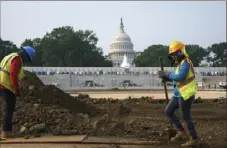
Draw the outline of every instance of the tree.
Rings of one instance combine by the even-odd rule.
[[[26,40],[22,45],[28,44],[34,47],[38,52],[36,64],[44,66],[75,67],[89,67],[112,66],[112,64],[109,60],[108,62],[103,55],[102,49],[97,46],[98,39],[93,31],[89,30],[79,30],[75,32],[72,27],[68,26],[63,27],[55,28],[49,33],[48,31],[42,39],[37,38],[33,40]]]
[[[171,64],[168,58],[168,46],[160,45],[154,45],[150,46],[142,52],[137,56],[135,58],[133,62],[138,67],[159,67],[160,65],[159,61],[159,57],[162,56],[163,60],[164,67],[165,66],[171,66]]]
[[[204,60],[206,56],[208,56],[209,53],[203,48],[198,45],[186,45],[185,47],[187,52],[189,55],[190,59],[195,67],[199,67],[201,62]]]
[[[218,44],[214,44],[207,48],[207,50],[210,54],[209,55],[206,59],[207,61],[211,63],[211,66],[216,67],[226,67],[227,61],[227,44],[226,42],[222,42]]]
[[[158,58],[160,56],[164,57],[163,58],[163,65],[167,67],[172,66],[170,61],[168,58],[168,46],[160,45],[153,45],[151,46],[150,46],[142,52],[135,58],[134,63],[139,67],[156,67],[160,66]],[[207,55],[210,53],[201,47],[197,45],[186,45],[186,50],[189,55],[191,60],[192,60],[194,66],[197,67],[198,67],[202,60],[204,60]]]
[[[16,45],[12,43],[12,42],[7,40],[5,41],[0,38],[0,60],[1,60],[7,55],[13,52],[15,52],[19,50]]]

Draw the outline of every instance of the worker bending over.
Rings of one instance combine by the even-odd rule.
[[[13,114],[15,107],[16,102],[16,98],[20,96],[19,82],[22,78],[24,76],[23,67],[23,63],[31,63],[35,55],[35,51],[32,47],[28,46],[22,47],[19,52],[15,52],[8,55],[3,58],[0,64],[0,96],[4,97],[5,103],[5,114],[3,122],[3,126],[0,138],[0,140],[6,139],[11,131],[12,131],[12,120]]]

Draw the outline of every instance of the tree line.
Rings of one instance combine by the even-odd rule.
[[[50,32],[47,32],[42,38],[26,39],[19,48],[12,41],[5,41],[0,37],[0,60],[5,56],[11,53],[19,50],[22,46],[29,45],[36,49],[36,57],[32,65],[32,66],[71,67],[112,67],[112,62],[103,53],[102,48],[97,46],[98,38],[95,33],[91,30],[79,30],[75,31],[72,26],[65,26],[61,27],[55,28]],[[189,54],[191,59],[195,67],[202,66],[225,67],[227,62],[227,42],[222,42],[220,43],[216,43],[212,45],[205,49],[197,45],[186,45],[186,49]],[[164,65],[167,66],[171,66],[169,61],[167,57],[168,53],[168,45],[151,45],[142,52],[139,52],[133,61],[137,67],[159,67],[158,58],[162,54]],[[25,66],[31,66],[30,64]]]
[[[225,42],[220,42],[222,43],[217,43],[212,45],[207,48],[206,49],[198,45],[185,45],[187,52],[189,55],[195,67],[203,67],[207,66],[218,67],[226,67],[227,61],[227,43]],[[142,52],[138,54],[134,60],[134,63],[139,67],[158,67],[159,65],[158,57],[161,55],[163,58],[163,62],[166,67],[171,65],[171,63],[168,58],[168,46],[164,45],[151,45]]]

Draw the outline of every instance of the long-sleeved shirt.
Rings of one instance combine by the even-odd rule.
[[[19,96],[20,92],[19,86],[18,75],[22,66],[21,58],[18,56],[17,56],[13,58],[11,62],[10,71],[10,81],[13,87],[16,91],[16,95]],[[0,88],[5,89],[5,87],[0,84]]]
[[[174,93],[174,97],[181,97],[181,96],[178,89],[176,85],[176,82],[182,80],[186,78],[184,77],[186,77],[188,73],[190,68],[190,64],[186,61],[184,61],[182,65],[179,67],[179,71],[178,74],[172,73],[174,72],[169,72],[168,74],[168,78],[173,81]]]

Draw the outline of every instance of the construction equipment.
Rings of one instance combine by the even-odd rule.
[[[165,91],[166,103],[167,105],[169,101],[168,95],[166,82],[167,81],[163,80],[163,83]],[[172,121],[170,121],[169,137],[169,141],[173,135],[172,125]],[[159,57],[160,64],[161,68],[161,71],[164,71],[163,61],[162,57]]]
[[[219,82],[219,87],[225,89],[227,88],[227,82]]]

